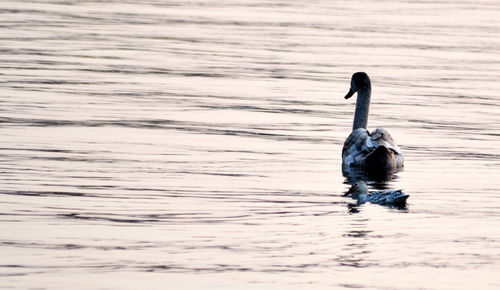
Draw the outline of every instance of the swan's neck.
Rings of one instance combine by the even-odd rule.
[[[369,88],[357,91],[357,97],[356,106],[353,125],[353,131],[358,128],[362,128],[366,129],[368,120],[370,102],[371,94],[371,89]]]

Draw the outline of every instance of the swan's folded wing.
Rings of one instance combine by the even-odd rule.
[[[367,147],[375,149],[379,147],[379,146],[383,146],[393,151],[398,154],[402,154],[400,149],[399,147],[392,138],[388,131],[385,131],[387,130],[381,128],[377,128],[370,134],[370,138],[366,138],[366,145]]]
[[[344,143],[342,154],[343,157],[347,155],[352,155],[362,150],[363,145],[364,145],[366,140],[369,136],[369,134],[367,130],[362,128],[358,128],[351,133]]]
[[[342,154],[343,166],[352,166],[355,164],[360,164],[368,152],[366,152],[367,149],[365,145],[366,139],[369,138],[369,134],[367,130],[362,128],[358,128],[352,132],[346,140],[343,147]]]

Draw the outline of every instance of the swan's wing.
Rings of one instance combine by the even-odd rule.
[[[342,154],[343,164],[351,166],[353,164],[355,164],[360,161],[358,159],[366,155],[367,154],[366,149],[367,151],[366,145],[366,141],[369,137],[369,133],[366,129],[358,128],[351,133],[344,143]]]
[[[375,151],[379,147],[383,146],[393,152],[394,163],[397,168],[402,167],[404,162],[403,154],[398,146],[394,141],[388,131],[379,128],[375,130],[370,134],[365,128],[358,128],[351,133],[345,142],[342,153],[343,166],[363,165],[368,155]]]
[[[366,141],[366,140],[369,136],[369,134],[367,130],[362,128],[357,128],[359,129],[354,130],[348,137],[344,143],[344,144],[342,152],[342,156],[350,155],[354,153],[355,152],[361,151]]]
[[[399,147],[392,138],[388,131],[385,131],[387,130],[381,128],[377,128],[370,134],[370,138],[366,138],[366,146],[369,148],[375,149],[379,147],[379,146],[383,146],[391,150],[395,153],[398,154],[402,154],[402,153]]]

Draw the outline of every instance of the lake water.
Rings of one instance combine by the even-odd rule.
[[[496,0],[430,1],[96,1],[0,1],[0,257],[0,289],[258,289],[500,289],[500,43],[500,6]],[[369,186],[402,189],[411,196],[405,209],[366,204],[357,207],[344,193],[350,188],[341,172],[341,149],[351,129],[355,99],[344,100],[352,73],[365,70],[371,77],[373,91],[368,128],[386,127],[405,153],[405,170],[388,183]]]

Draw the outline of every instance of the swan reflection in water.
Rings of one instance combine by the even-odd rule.
[[[367,182],[375,186],[376,189],[385,189],[389,181],[397,180],[399,172],[403,171],[403,168],[396,170],[368,170],[360,168],[343,168],[342,173],[346,179],[347,183],[352,185],[359,181]]]

